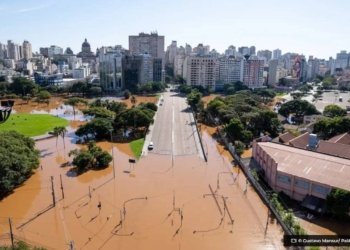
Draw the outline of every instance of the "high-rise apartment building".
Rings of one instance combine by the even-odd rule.
[[[279,79],[277,78],[278,68],[278,61],[277,59],[273,59],[269,61],[269,65],[268,78],[268,85],[274,85],[279,82],[278,81]]]
[[[27,60],[31,59],[32,57],[32,47],[31,43],[25,40],[23,43],[22,49],[23,51],[23,58]]]
[[[264,80],[263,71],[264,73],[264,60],[262,60],[255,56],[251,56],[245,61],[244,70],[244,74],[243,81],[246,86],[250,88],[259,88],[263,86]]]
[[[45,57],[49,57],[49,55],[48,48],[46,47],[40,47],[39,49],[39,53]]]
[[[257,55],[259,58],[264,60],[265,62],[265,64],[269,62],[271,60],[272,56],[272,52],[268,50],[262,50],[258,51]]]
[[[12,40],[8,40],[7,44],[8,56],[9,59],[12,59],[16,61],[20,59],[20,54],[19,45],[12,42]]]
[[[203,45],[201,42],[197,47],[193,48],[193,53],[195,53],[200,56],[204,56],[209,55],[210,51],[210,46],[208,45]]]
[[[150,55],[155,58],[163,58],[164,56],[164,36],[160,36],[156,33],[147,34],[145,33],[139,33],[139,35],[135,36],[129,36],[129,50],[131,55],[149,54]]]
[[[280,59],[281,55],[282,55],[282,51],[280,49],[276,49],[274,50],[273,51],[273,55],[272,59],[278,59],[276,60]]]
[[[55,55],[63,54],[63,49],[60,47],[55,45],[51,45],[48,49],[48,57],[53,57]]]
[[[108,91],[114,91],[122,89],[122,52],[118,47],[114,48],[110,47],[109,48],[103,47],[99,50],[99,69],[100,83],[103,88]]]
[[[349,66],[349,54],[344,50],[340,51],[340,53],[337,53],[336,56],[335,64],[335,68],[340,68],[344,69]]]
[[[217,84],[217,88],[221,88],[223,86],[219,86],[225,84],[237,82],[238,81],[243,82],[244,64],[244,58],[236,58],[232,56],[228,57],[223,57],[218,59],[218,69]]]
[[[248,47],[244,46],[243,47],[239,47],[238,52],[241,54],[239,55],[245,56],[246,55],[250,55],[250,49]]]
[[[249,49],[250,55],[256,55],[256,47],[255,46],[251,46]]]
[[[217,69],[217,59],[210,56],[201,56],[195,55],[197,56],[190,56],[186,58],[187,63],[186,64],[186,80],[188,85],[195,86],[200,86],[214,90],[215,88],[216,77]]]
[[[230,56],[235,56],[236,54],[236,50],[235,46],[232,45],[228,47],[229,48],[225,50],[225,56],[229,57]]]

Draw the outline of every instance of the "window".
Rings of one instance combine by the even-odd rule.
[[[288,176],[280,174],[278,174],[277,177],[277,181],[282,183],[289,184],[291,183],[291,178]]]
[[[327,194],[329,193],[329,188],[315,184],[312,185],[312,190],[317,193],[326,195]]]
[[[300,179],[296,179],[295,182],[295,186],[300,188],[307,189],[308,191],[310,184],[310,183],[306,181]]]

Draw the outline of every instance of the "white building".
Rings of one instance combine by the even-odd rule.
[[[21,59],[20,54],[19,45],[12,42],[12,40],[8,40],[7,44],[8,56],[9,59],[12,59],[16,61]]]
[[[23,43],[22,49],[23,51],[23,58],[27,60],[32,58],[33,54],[32,53],[32,47],[31,43],[25,40]]]
[[[184,69],[184,65],[186,56],[183,54],[179,54],[175,56],[174,65],[174,75],[176,76],[178,75],[183,76]]]
[[[53,57],[53,55],[63,54],[63,48],[60,47],[55,45],[53,45],[49,47],[48,50],[48,55],[49,57]]]
[[[74,69],[73,72],[73,78],[76,79],[83,79],[87,78],[90,74],[90,68],[85,66],[85,68],[83,65],[82,67]]]
[[[218,59],[219,68],[218,71],[218,79],[217,84],[222,84],[220,85],[231,83],[233,83],[238,81],[243,82],[244,64],[244,59],[242,58],[236,58],[232,56],[228,57],[223,57]],[[222,86],[218,86],[219,88]]]
[[[193,86],[202,86],[209,89],[214,90],[215,88],[216,77],[217,67],[217,59],[209,56],[190,56],[186,58],[187,62],[185,71],[187,84]]]

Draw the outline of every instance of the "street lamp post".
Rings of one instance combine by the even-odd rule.
[[[115,180],[115,167],[114,156],[113,141],[112,135],[113,129],[111,129],[110,132],[111,141],[112,149],[112,155],[113,169],[113,177]]]

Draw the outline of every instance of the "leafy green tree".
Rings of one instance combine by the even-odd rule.
[[[48,103],[51,97],[51,94],[46,90],[42,90],[37,94],[36,101],[39,102],[46,102]]]
[[[192,89],[191,86],[190,86],[186,84],[183,84],[179,86],[178,89],[180,92],[181,93],[188,94],[190,93]]]
[[[73,84],[70,88],[70,92],[78,94],[80,94],[84,97],[88,90],[88,84],[84,82],[79,81],[79,82]]]
[[[214,118],[217,117],[219,117],[220,111],[221,110],[226,106],[225,102],[220,98],[215,98],[208,103],[207,108],[208,113]]]
[[[341,107],[337,105],[331,104],[332,105],[327,105],[324,110],[323,113],[324,116],[334,118],[332,117],[346,116],[347,114],[346,110],[341,108]]]
[[[187,103],[191,106],[194,111],[197,111],[197,105],[200,101],[202,97],[202,95],[198,90],[194,89],[187,95]]]
[[[145,103],[141,103],[140,102],[139,107],[145,109],[143,108],[149,109],[155,111],[157,111],[158,108],[156,104],[149,102]]]
[[[37,168],[39,164],[39,152],[34,148],[35,144],[33,140],[18,133],[14,131],[7,132],[0,132],[0,177],[0,198],[3,197],[10,192],[17,186],[24,182],[32,173],[33,169]]]
[[[129,90],[126,89],[124,92],[124,97],[125,99],[129,99],[131,94]]]
[[[228,136],[232,141],[239,140],[241,137],[242,132],[244,129],[244,127],[241,121],[238,119],[233,118],[233,119],[230,120],[229,125],[228,123],[225,127],[225,130]]]
[[[333,188],[327,197],[327,211],[332,214],[336,217],[341,218],[345,218],[349,217],[350,199],[350,192],[341,189],[335,188]]]
[[[126,126],[131,127],[135,130],[137,128],[145,128],[149,126],[153,121],[153,117],[154,111],[142,109],[137,107],[130,109],[123,113],[122,116]]]
[[[107,167],[110,162],[112,161],[112,157],[107,151],[103,151],[102,148],[97,146],[95,142],[89,142],[87,150],[86,149],[78,150],[77,149],[70,151],[69,156],[73,155],[74,156],[72,164],[77,167],[79,172],[83,172],[89,169],[101,169]]]
[[[83,111],[84,114],[87,115],[93,116],[97,118],[108,118],[113,119],[115,116],[115,112],[111,111],[106,108],[102,107],[91,107],[88,109]]]
[[[88,92],[89,97],[92,97],[101,96],[102,92],[102,88],[98,86],[92,86],[92,87],[88,89],[87,94]]]
[[[78,136],[83,136],[87,137],[90,133],[92,135],[97,139],[108,139],[110,136],[110,130],[112,130],[113,129],[112,120],[103,118],[94,118],[89,122],[84,125],[83,125],[77,129],[76,134]]]
[[[115,112],[116,116],[120,115],[122,113],[127,110],[127,105],[125,103],[119,102],[111,102],[113,103],[109,103],[109,106],[108,104],[107,109],[112,111]]]
[[[318,112],[315,106],[311,104],[307,101],[303,100],[291,100],[281,105],[281,108],[279,109],[279,113],[284,116],[286,117],[290,114],[296,114],[294,115],[298,118],[301,118],[306,115],[320,114],[319,110]]]
[[[313,132],[318,134],[319,136],[324,138],[325,139],[329,139],[329,138],[342,133],[349,132],[350,130],[350,119],[347,117],[336,117],[332,118],[325,118],[320,120],[315,123]]]
[[[87,101],[84,99],[76,97],[73,97],[68,99],[63,103],[66,105],[71,105],[73,107],[74,121],[75,119],[75,113],[76,115],[75,107],[79,104],[83,104],[87,105]]]
[[[28,94],[32,94],[36,93],[37,89],[38,89],[38,85],[33,82],[33,81],[26,78],[20,77],[16,78],[15,78],[13,82],[10,86],[11,91],[16,94],[18,95],[22,95],[24,96]]]
[[[53,133],[56,137],[56,146],[57,148],[57,144],[58,136],[61,136],[63,141],[64,147],[65,149],[65,139],[64,141],[65,135],[66,135],[68,131],[67,130],[64,126],[57,126],[59,127],[54,127],[53,132]]]
[[[235,153],[236,152],[238,156],[240,156],[244,153],[245,147],[244,143],[240,141],[235,141],[234,145],[235,149]]]
[[[322,87],[325,89],[331,89],[335,84],[336,86],[336,78],[332,76],[329,76],[325,77],[322,81]]]

